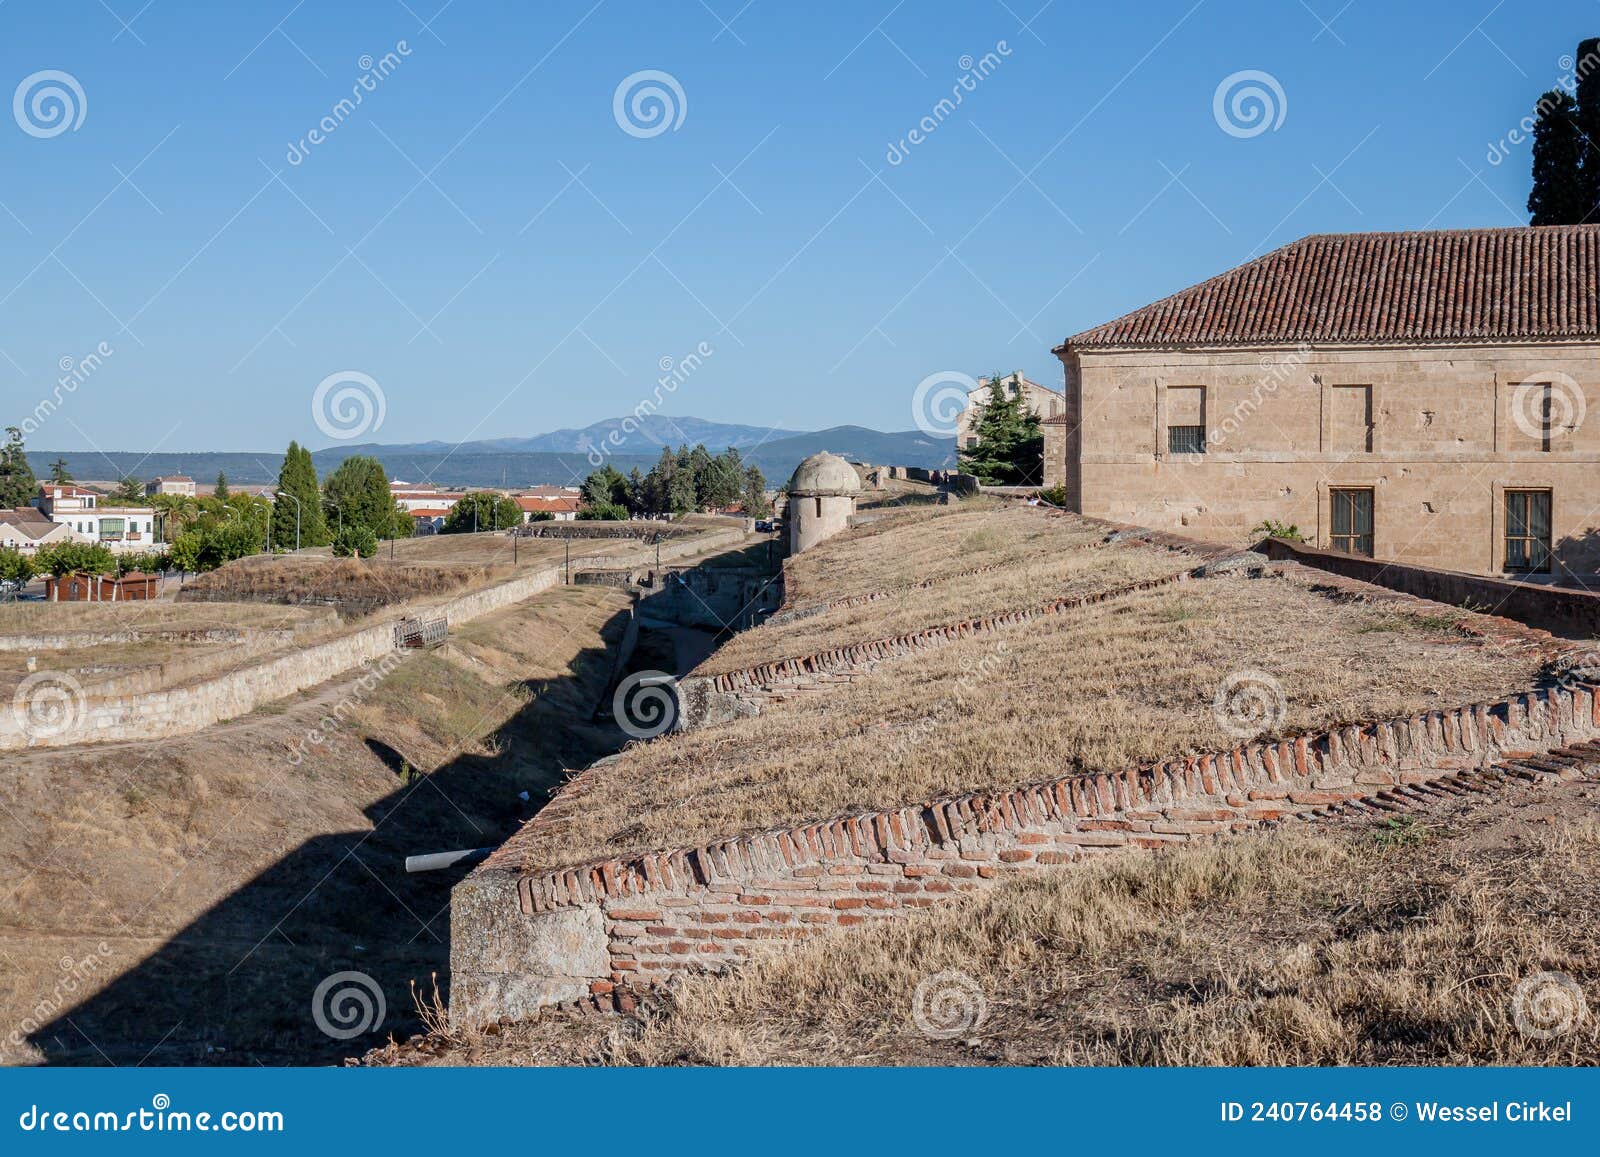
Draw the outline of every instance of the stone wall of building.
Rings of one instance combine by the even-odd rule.
[[[1600,404],[1600,353],[1591,343],[1389,348],[1281,346],[1234,350],[1065,351],[1070,421],[1049,452],[1063,455],[1062,476],[1081,513],[1240,543],[1267,518],[1295,525],[1317,546],[1330,545],[1330,487],[1371,488],[1374,493],[1375,557],[1482,574],[1500,573],[1504,562],[1505,490],[1523,488],[1551,490],[1556,573],[1591,576],[1600,565],[1600,538],[1592,512],[1600,506],[1600,424],[1582,418]],[[1208,443],[1204,454],[1169,453],[1168,426],[1188,423],[1204,426]],[[1538,395],[1523,388],[1525,383],[1551,383],[1554,423],[1548,441],[1541,435]]]

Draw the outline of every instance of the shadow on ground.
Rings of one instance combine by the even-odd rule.
[[[564,773],[619,749],[626,737],[614,728],[593,726],[574,703],[593,704],[612,664],[609,650],[591,647],[574,658],[567,675],[538,685],[534,699],[496,730],[485,755],[462,755],[425,775],[384,740],[368,737],[363,743],[397,777],[394,790],[364,810],[373,828],[321,836],[305,842],[209,910],[101,991],[28,1034],[27,1039],[53,1064],[333,1064],[393,1037],[404,1038],[424,1029],[412,996],[413,981],[431,996],[436,974],[442,999],[447,999],[449,891],[469,868],[407,875],[406,855],[496,845],[532,816]],[[339,973],[363,974],[333,984],[315,1010],[312,998],[323,982]],[[618,638],[624,611],[605,627],[604,638]]]

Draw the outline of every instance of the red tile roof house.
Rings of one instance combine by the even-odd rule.
[[[1530,580],[1599,585],[1600,536],[1600,225],[1309,236],[1179,293],[1069,338],[1054,350],[1063,364],[1068,412],[1045,425],[1047,483],[1064,485],[1068,507],[1085,514],[1218,540],[1250,541],[1265,520],[1294,525],[1315,545],[1394,561]]]
[[[575,519],[581,500],[575,495],[564,495],[553,497],[536,494],[515,495],[514,500],[523,513],[525,522],[530,521],[530,516],[536,513],[549,513],[556,521],[570,521]]]

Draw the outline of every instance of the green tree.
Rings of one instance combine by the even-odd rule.
[[[665,500],[662,512],[677,514],[692,512],[697,508],[698,492],[696,473],[697,461],[685,445],[680,447],[675,456],[673,471],[667,481]]]
[[[442,526],[442,533],[468,533],[511,529],[522,522],[521,510],[514,501],[491,492],[469,492],[452,507]]]
[[[585,479],[581,489],[581,500],[585,505],[606,503],[626,506],[630,504],[629,480],[609,464],[593,472]]]
[[[334,555],[340,557],[357,556],[361,558],[370,558],[377,552],[379,543],[377,537],[368,526],[357,524],[348,524],[335,536],[332,549]]]
[[[975,447],[958,449],[958,456],[962,470],[976,476],[982,483],[992,485],[1039,485],[1043,475],[1043,438],[1039,416],[1027,408],[1019,385],[1009,389],[998,373],[990,376],[991,387],[987,398],[981,404],[972,429],[979,441]]]
[[[73,481],[73,476],[69,470],[67,461],[63,458],[57,458],[51,465],[51,481],[58,484],[64,484]]]
[[[0,581],[22,584],[28,582],[35,573],[35,566],[33,557],[13,548],[0,548]]]
[[[271,528],[273,545],[281,549],[294,549],[298,546],[318,546],[327,544],[328,538],[316,473],[309,451],[291,440],[281,468],[274,502]]]
[[[22,432],[19,427],[11,426],[6,428],[7,440],[0,448],[0,510],[26,506],[38,492],[38,482],[27,460]]]
[[[1579,42],[1575,67],[1577,78],[1573,94],[1577,105],[1575,117],[1582,148],[1578,169],[1584,209],[1577,221],[1596,221],[1596,209],[1600,202],[1600,39],[1589,38]]]
[[[138,479],[130,475],[122,478],[117,487],[110,496],[112,503],[126,505],[142,505],[145,499],[144,484]]]
[[[161,515],[159,522],[164,541],[170,543],[179,534],[190,527],[201,514],[198,499],[182,495],[158,494],[148,499],[147,503]]]
[[[69,574],[107,574],[116,571],[116,559],[110,548],[97,543],[61,542],[39,549],[35,555],[34,562],[40,573],[49,573],[59,578]]]
[[[644,513],[657,514],[667,512],[671,509],[670,495],[672,487],[672,481],[677,469],[677,459],[669,448],[663,447],[657,462],[645,476],[642,482],[635,490],[637,508]]]
[[[323,502],[326,522],[335,527],[360,527],[370,531],[376,539],[410,534],[411,520],[392,496],[389,477],[381,463],[375,457],[354,455],[344,460],[323,483]]]
[[[578,520],[622,521],[628,519],[629,513],[626,507],[619,504],[607,502],[601,502],[583,505],[575,515]]]
[[[766,482],[760,469],[752,465],[744,470],[742,500],[745,516],[753,518],[768,518],[771,513],[771,507],[766,497]]]
[[[1532,151],[1532,186],[1527,203],[1533,226],[1561,225],[1582,223],[1594,206],[1593,196],[1581,171],[1586,146],[1578,122],[1577,100],[1558,88],[1543,95],[1537,104]]]
[[[744,485],[743,464],[736,449],[730,447],[724,454],[707,458],[697,477],[697,501],[699,509],[718,509],[730,506],[739,501]]]
[[[213,496],[222,500],[227,500],[230,496],[230,492],[224,471],[219,471],[214,488]]]

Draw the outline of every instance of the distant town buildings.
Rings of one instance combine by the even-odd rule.
[[[414,484],[395,479],[390,485],[391,494],[399,506],[413,518],[415,534],[429,534],[439,532],[453,507],[466,496],[466,491],[442,490],[428,484]],[[526,523],[536,513],[548,514],[557,521],[574,520],[581,502],[579,487],[543,485],[514,490],[483,488],[473,492],[485,492],[512,498],[517,504]]]

